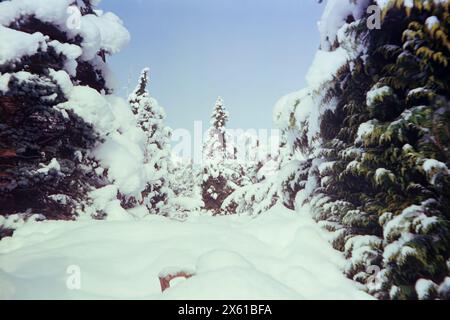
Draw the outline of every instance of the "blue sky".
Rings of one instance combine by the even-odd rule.
[[[317,22],[325,4],[318,4],[316,0],[103,0],[100,5],[101,9],[114,12],[121,18],[131,34],[132,39],[128,47],[108,60],[119,83],[118,93],[125,96],[128,82],[133,90],[142,67],[149,66],[151,71],[150,92],[167,111],[167,124],[173,128],[193,129],[193,121],[199,120],[208,122],[217,96],[222,96],[230,113],[229,128],[272,128],[272,107],[281,96],[300,89],[305,85],[304,77],[319,45]]]

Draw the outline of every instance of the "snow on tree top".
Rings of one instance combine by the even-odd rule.
[[[366,103],[368,106],[372,106],[381,98],[386,95],[392,94],[393,92],[392,88],[388,87],[390,86],[386,86],[378,87],[376,84],[371,90],[367,92],[366,99]]]
[[[133,91],[128,97],[128,101],[132,104],[138,103],[139,97],[143,97],[148,95],[149,94],[147,88],[147,87],[149,80],[149,73],[150,69],[146,66],[141,72],[139,79],[139,81],[137,85]]]
[[[435,25],[439,25],[439,20],[436,16],[432,16],[427,18],[425,23],[427,27],[427,28],[431,30]]]
[[[422,165],[423,169],[426,173],[430,180],[431,185],[432,184],[436,184],[435,183],[436,178],[439,173],[446,175],[450,175],[450,171],[447,166],[443,163],[435,159],[426,159]]]
[[[328,0],[328,1],[318,25],[321,37],[321,49],[327,51],[331,50],[336,40],[338,31],[346,22],[348,17],[350,16],[357,20],[361,18],[365,12],[364,10],[370,2],[370,0],[362,0],[358,1],[350,0]]]
[[[418,297],[420,300],[427,299],[428,293],[429,295],[430,290],[437,289],[437,285],[431,280],[420,278],[422,279],[417,280],[416,284],[415,285],[415,289],[418,295]]]
[[[82,44],[83,53],[82,58],[86,61],[92,60],[101,50],[111,54],[117,53],[129,42],[130,38],[128,31],[124,28],[123,23],[115,14],[109,12],[105,13],[97,10],[93,13],[85,14],[80,17],[72,16],[68,8],[74,3],[73,0],[15,0],[13,1],[5,1],[0,3],[0,24],[7,27],[16,20],[25,17],[33,17],[45,23],[53,24],[73,38],[79,34],[83,39]],[[71,27],[68,22],[71,19],[79,19],[79,22],[76,27]],[[90,4],[95,5],[100,1],[90,1]]]
[[[223,98],[219,96],[216,101],[215,104],[214,110],[212,115],[210,123],[213,127],[217,129],[221,129],[225,127],[227,120],[228,122],[229,115],[224,106]]]

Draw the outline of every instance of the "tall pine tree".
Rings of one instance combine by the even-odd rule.
[[[224,107],[222,98],[220,96],[216,101],[211,119],[211,126],[207,131],[203,149],[203,169],[202,196],[206,211],[210,210],[217,214],[221,212],[221,206],[225,198],[232,193],[235,188],[235,182],[242,176],[235,160],[235,153],[234,144],[230,135],[226,129],[226,124],[230,116]]]
[[[147,138],[144,155],[144,161],[147,166],[148,180],[147,187],[143,194],[144,202],[151,213],[160,214],[166,214],[165,209],[168,203],[168,199],[173,193],[170,187],[170,141],[171,129],[164,125],[165,112],[155,99],[150,96],[147,89],[149,78],[149,69],[145,68],[141,73],[138,84],[133,92],[129,96],[129,102],[138,124],[145,133]]]

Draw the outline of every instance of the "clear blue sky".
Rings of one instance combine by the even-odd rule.
[[[315,0],[103,0],[100,4],[100,9],[116,13],[124,22],[131,34],[131,42],[127,48],[109,59],[110,65],[119,83],[118,94],[125,96],[127,83],[131,79],[130,91],[135,85],[142,67],[149,66],[151,74],[150,92],[167,111],[167,124],[173,128],[192,129],[194,120],[209,121],[216,97],[222,96],[230,113],[229,128],[272,128],[272,107],[281,96],[300,89],[305,85],[304,77],[319,45],[317,22],[324,7]]]

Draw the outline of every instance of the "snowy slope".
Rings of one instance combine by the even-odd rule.
[[[192,214],[187,221],[181,222],[158,216],[149,216],[143,220],[122,222],[108,221],[50,221],[29,223],[18,230],[12,238],[5,238],[0,243],[0,298],[81,299],[111,298],[162,299],[372,299],[369,295],[359,290],[356,284],[343,276],[344,258],[331,248],[323,232],[310,217],[306,208],[297,214],[280,206],[276,206],[256,218],[235,215],[214,217]],[[195,270],[196,275],[188,280],[173,280],[173,286],[162,294],[157,275],[166,269]],[[66,268],[71,265],[78,265],[81,271],[81,290],[68,290],[66,286]]]

